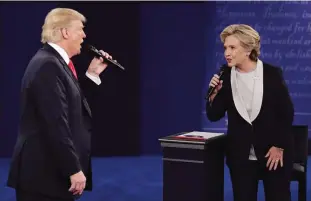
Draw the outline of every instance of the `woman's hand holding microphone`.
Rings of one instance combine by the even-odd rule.
[[[223,81],[221,80],[219,80],[219,75],[215,74],[214,75],[209,84],[209,87],[215,87],[215,89],[212,95],[210,96],[209,101],[210,102],[212,102],[215,97],[219,91],[222,87],[222,85]]]

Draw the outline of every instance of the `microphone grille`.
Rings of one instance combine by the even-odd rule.
[[[89,50],[93,50],[93,52],[96,48],[89,44],[84,43],[83,47]]]

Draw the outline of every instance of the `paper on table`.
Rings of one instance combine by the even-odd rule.
[[[208,132],[192,131],[194,132],[190,132],[179,135],[178,136],[182,137],[186,137],[201,138],[208,139],[222,135],[224,135],[224,133],[214,133]]]

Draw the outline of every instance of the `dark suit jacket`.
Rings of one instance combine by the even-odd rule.
[[[281,69],[263,62],[263,79],[262,96],[257,98],[257,100],[262,98],[261,107],[258,108],[258,115],[250,122],[246,121],[241,115],[242,112],[239,112],[234,102],[232,87],[231,72],[230,68],[225,72],[223,80],[223,87],[216,96],[211,104],[207,100],[206,109],[207,116],[210,121],[217,121],[224,117],[225,113],[227,112],[228,119],[227,140],[226,153],[228,165],[242,165],[248,160],[251,146],[253,144],[258,161],[266,161],[265,156],[272,145],[284,149],[284,162],[287,165],[291,165],[293,144],[293,137],[290,131],[292,125],[294,113],[293,105],[287,88],[283,78]]]
[[[26,70],[22,80],[21,95],[21,111],[19,132],[12,159],[7,185],[14,188],[20,188],[27,191],[37,192],[56,197],[68,198],[72,196],[68,191],[70,184],[69,176],[82,170],[87,178],[87,185],[86,190],[91,190],[92,185],[91,162],[90,158],[91,150],[91,111],[86,99],[81,90],[78,82],[69,68],[57,51],[46,43],[43,48],[39,50],[31,60]],[[90,79],[86,78],[83,83],[96,86]]]

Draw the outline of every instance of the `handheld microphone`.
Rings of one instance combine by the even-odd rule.
[[[228,69],[227,65],[225,64],[223,64],[220,69],[219,74],[218,72],[219,80],[219,81],[222,80],[225,70]],[[217,86],[213,87],[209,87],[206,98],[204,99],[209,100],[210,96],[212,95]]]
[[[94,46],[90,45],[86,45],[86,48],[90,51],[97,57],[101,57],[105,60],[103,61],[110,61],[108,62],[117,66],[123,70],[125,70],[125,68],[115,60],[113,60],[109,58],[104,57],[102,53],[97,49]]]

